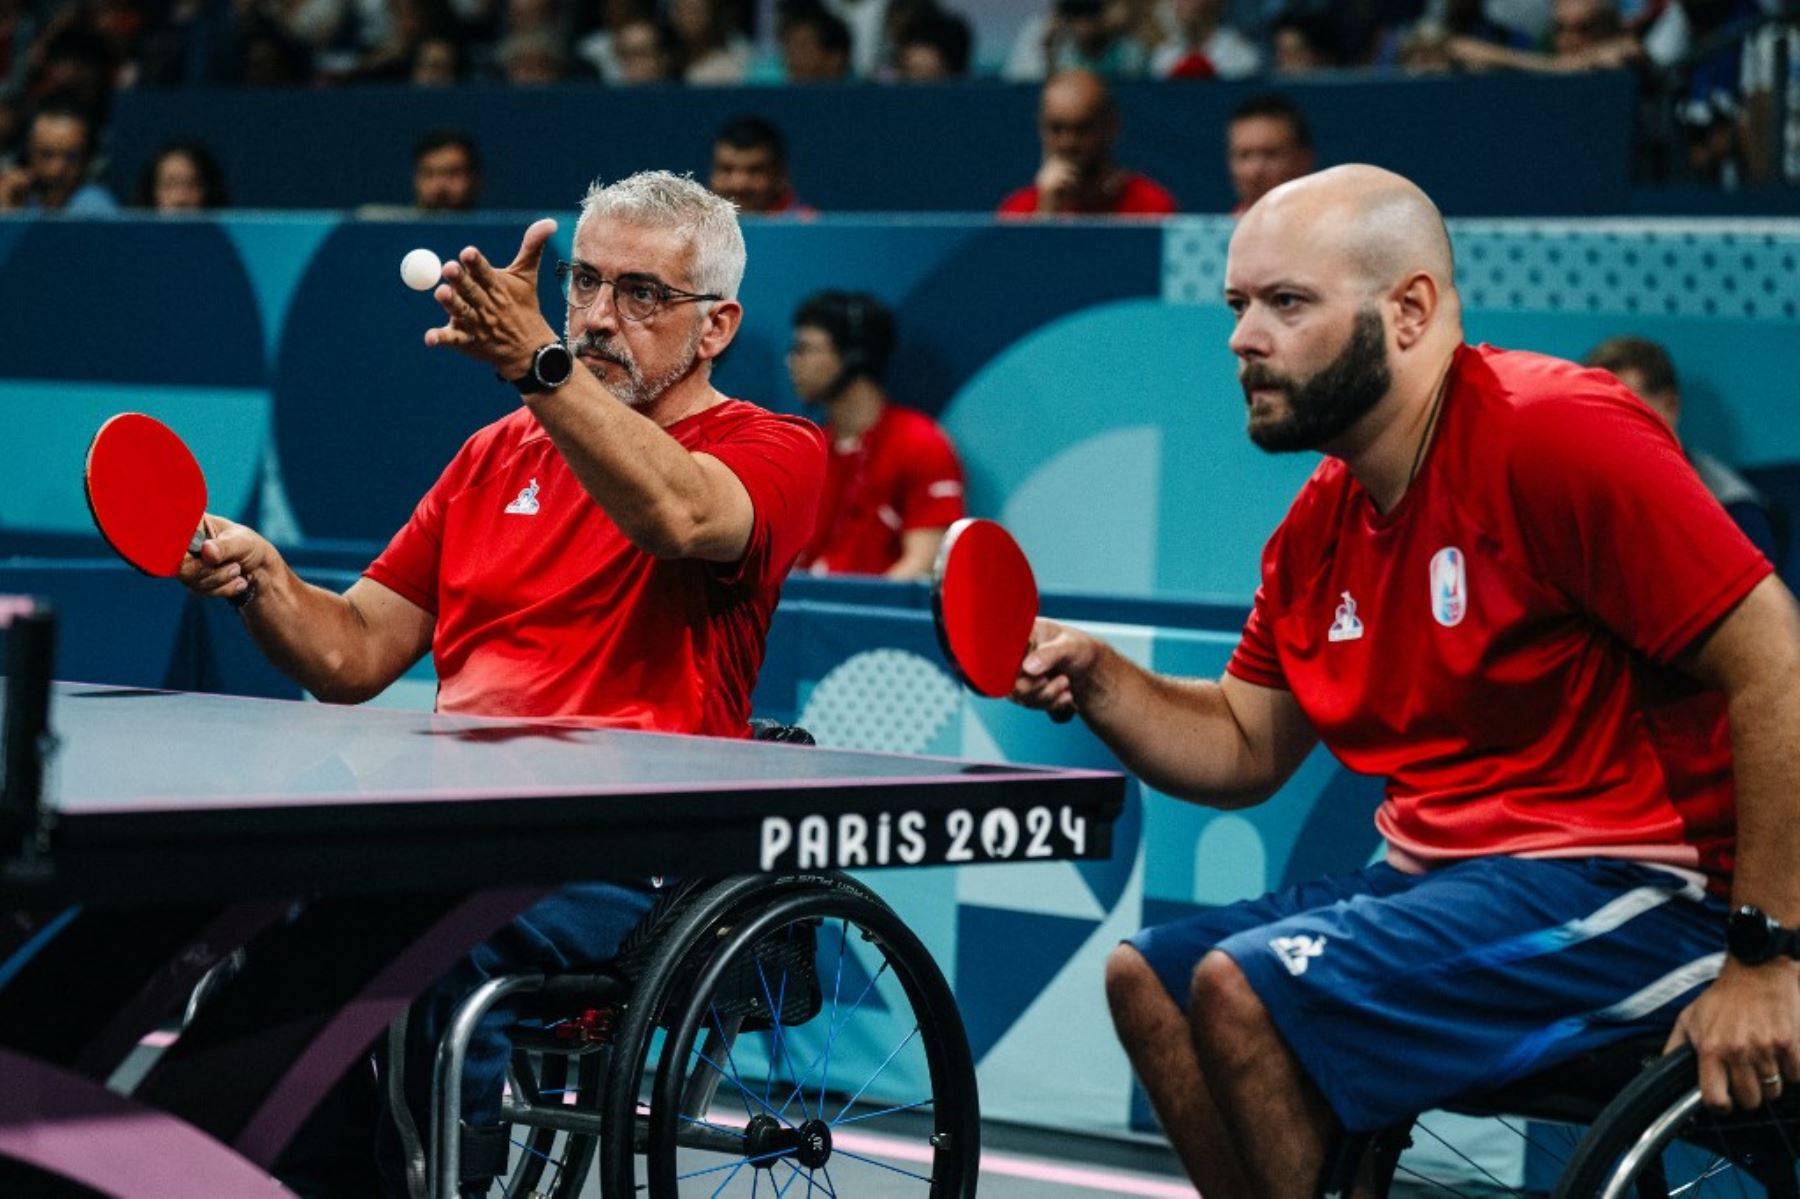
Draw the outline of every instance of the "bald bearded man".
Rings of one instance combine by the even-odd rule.
[[[1271,796],[1321,740],[1349,769],[1387,779],[1376,823],[1388,846],[1385,862],[1146,930],[1113,952],[1105,981],[1119,1035],[1186,1167],[1207,1199],[1311,1195],[1335,1131],[1376,1131],[1468,1091],[1502,1084],[1616,1039],[1655,1030],[1697,1047],[1704,1100],[1715,1109],[1755,1108],[1800,1076],[1800,962],[1737,933],[1800,925],[1800,693],[1800,623],[1793,598],[1695,477],[1666,428],[1609,375],[1550,358],[1464,343],[1448,233],[1431,200],[1401,176],[1362,166],[1337,168],[1277,187],[1245,214],[1231,241],[1225,284],[1252,441],[1270,451],[1319,450],[1325,457],[1266,546],[1253,612],[1219,682],[1154,676],[1087,634],[1041,620],[1014,697],[1031,706],[1078,714],[1151,786],[1221,809],[1246,807]]]

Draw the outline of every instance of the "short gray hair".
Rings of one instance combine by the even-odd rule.
[[[736,299],[746,266],[746,251],[734,204],[706,189],[689,175],[679,176],[667,171],[644,171],[606,186],[595,180],[582,200],[576,231],[592,217],[608,218],[643,227],[672,230],[687,236],[694,250],[692,272],[695,290]]]

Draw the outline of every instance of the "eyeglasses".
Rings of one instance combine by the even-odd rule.
[[[672,287],[653,276],[631,273],[609,280],[584,264],[559,261],[554,269],[566,301],[572,309],[587,309],[598,299],[603,286],[610,284],[614,289],[614,304],[621,316],[636,323],[649,320],[664,306],[677,303],[721,300],[722,296],[711,293],[695,293]]]

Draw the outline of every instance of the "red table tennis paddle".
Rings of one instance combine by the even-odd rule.
[[[157,577],[174,577],[187,555],[197,555],[210,532],[204,522],[207,498],[205,478],[192,452],[171,428],[142,413],[123,413],[109,418],[96,433],[88,449],[84,475],[85,496],[97,528],[110,547],[136,569]],[[246,591],[229,599],[239,607],[255,596],[253,581]]]
[[[941,648],[963,682],[980,695],[999,698],[1010,694],[1030,645],[1039,596],[1031,566],[1013,537],[1000,525],[987,519],[965,518],[950,525],[934,565],[932,591],[934,620]]]

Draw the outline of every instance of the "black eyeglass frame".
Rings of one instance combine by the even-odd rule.
[[[636,273],[628,273],[610,280],[585,263],[559,260],[554,269],[566,304],[572,309],[590,307],[598,299],[602,288],[610,284],[614,289],[614,303],[621,316],[638,323],[650,320],[666,307],[681,303],[718,301],[725,297],[715,293],[696,293],[677,288],[651,275]],[[641,315],[633,315],[619,299],[620,284],[628,286],[647,285],[655,290],[655,298],[650,309]],[[572,274],[577,268],[590,273],[598,280],[593,298],[579,306],[572,297]]]

